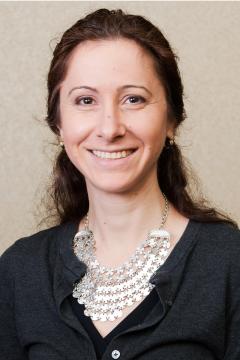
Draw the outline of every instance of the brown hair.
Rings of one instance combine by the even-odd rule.
[[[46,120],[50,128],[55,134],[59,135],[58,126],[60,122],[59,103],[60,86],[65,77],[69,58],[74,48],[79,44],[87,40],[97,40],[123,38],[134,40],[151,55],[154,60],[156,70],[165,88],[170,117],[177,128],[185,118],[185,113],[183,99],[183,87],[175,55],[168,42],[159,29],[143,17],[125,13],[121,10],[100,9],[89,14],[78,21],[64,33],[60,41],[55,48],[48,76],[48,92],[47,115]],[[170,145],[168,138],[157,163],[159,186],[169,200],[182,215],[194,220],[208,222],[215,222],[224,221],[235,224],[232,220],[215,209],[207,206],[205,200],[194,200],[189,190],[189,180],[193,179],[192,172],[188,172],[179,148],[176,144]],[[50,193],[53,204],[52,208],[58,223],[80,220],[87,213],[89,205],[86,185],[84,177],[70,161],[64,149],[57,156],[53,172],[53,181],[50,189]]]

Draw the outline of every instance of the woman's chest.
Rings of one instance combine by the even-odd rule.
[[[122,310],[122,315],[121,317],[116,319],[113,321],[108,321],[92,320],[92,322],[95,327],[99,333],[102,337],[105,337],[112,331],[125,319],[142,303],[144,299],[141,299],[143,300],[134,303],[133,305],[129,306],[128,306]]]

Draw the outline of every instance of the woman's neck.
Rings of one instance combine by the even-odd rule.
[[[133,253],[138,245],[146,238],[148,231],[153,228],[158,227],[161,223],[161,218],[165,204],[165,201],[157,183],[150,183],[140,190],[129,194],[111,194],[94,189],[94,191],[88,188],[89,202],[89,228],[93,231],[96,244],[97,252],[100,257],[109,259],[109,256],[116,256],[114,263],[119,259],[120,262]]]

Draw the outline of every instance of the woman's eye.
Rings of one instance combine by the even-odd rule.
[[[79,105],[92,105],[93,103],[93,99],[90,97],[80,97],[82,98],[77,98],[75,101],[76,104]]]
[[[83,96],[85,97],[80,97],[76,98],[75,103],[77,105],[93,105],[94,103],[94,99],[92,97],[88,96]],[[140,104],[146,102],[146,100],[141,96],[128,96],[126,102],[128,104]]]
[[[141,96],[129,96],[127,99],[128,102],[127,103],[133,104],[137,104],[144,103],[146,100]]]

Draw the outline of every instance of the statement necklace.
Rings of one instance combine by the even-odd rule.
[[[107,267],[100,265],[95,255],[95,242],[93,233],[89,228],[88,213],[85,220],[85,229],[79,231],[75,236],[73,242],[73,250],[78,259],[87,265],[87,269],[86,273],[80,281],[75,284],[73,291],[73,297],[77,299],[78,303],[85,305],[84,314],[93,320],[108,321],[112,321],[123,316],[122,310],[147,296],[155,286],[148,281],[153,274],[165,261],[169,253],[170,243],[170,234],[162,228],[166,221],[168,215],[169,207],[166,196],[163,194],[165,202],[165,206],[162,217],[160,227],[149,231],[146,239],[137,248],[132,256],[125,262],[121,266],[114,268]]]

